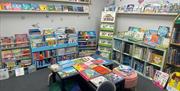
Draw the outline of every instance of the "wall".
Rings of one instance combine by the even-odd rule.
[[[117,31],[127,31],[129,26],[133,26],[140,27],[147,29],[156,29],[160,26],[162,25],[163,26],[169,26],[171,29],[172,31],[173,21],[174,20],[176,16],[164,16],[148,15],[132,15],[122,14],[118,14],[116,19],[117,21]],[[116,0],[116,2],[115,2],[117,6],[123,5],[132,4],[138,5],[138,0]],[[152,1],[150,2],[157,1],[161,1],[161,2],[164,0],[144,0],[144,2],[147,2]],[[168,0],[172,2],[176,2],[177,4],[178,0]]]
[[[28,33],[28,29],[33,27],[30,26],[33,24],[40,24],[38,25],[42,28],[52,28],[63,27],[72,26],[76,28],[76,30],[81,31],[94,30],[98,30],[100,23],[100,18],[101,12],[103,8],[106,5],[107,1],[105,0],[91,0],[90,10],[90,14],[54,14],[32,13],[0,13],[0,36],[8,36],[13,35],[19,33]],[[48,3],[46,2],[40,2],[43,3]]]

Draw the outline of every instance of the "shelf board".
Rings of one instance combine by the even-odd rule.
[[[169,43],[172,45],[180,47],[180,43]]]
[[[8,48],[4,48],[0,49],[3,51],[8,50],[20,49],[25,48],[29,48],[31,46],[24,46],[22,47],[14,47]]]
[[[120,12],[116,13],[119,14],[132,15],[145,15],[158,16],[177,16],[179,14],[177,13],[148,13],[142,12],[144,13],[132,12]]]
[[[112,45],[101,43],[99,43],[99,46],[108,47],[112,47]]]
[[[116,22],[108,21],[101,21],[101,23],[105,23],[114,24]]]
[[[113,38],[114,37],[103,36],[98,37],[101,39],[107,39],[112,40]]]
[[[123,53],[121,51],[114,48],[113,49],[113,50],[118,52]]]
[[[0,10],[0,13],[51,13],[64,14],[89,14],[89,12],[69,12],[55,11],[40,11],[26,10],[15,10],[17,11],[13,10]]]
[[[56,2],[67,3],[80,4],[90,4],[90,0],[89,2],[78,1],[80,2],[74,1],[62,0],[29,0],[30,1],[37,1],[35,2],[40,1],[52,2]],[[26,0],[24,0],[26,1],[28,1]]]
[[[130,54],[126,53],[123,52],[124,55],[131,56]]]
[[[169,63],[165,63],[171,66],[173,66],[179,68],[180,68],[180,65],[173,64]]]
[[[114,29],[105,29],[101,28],[100,31],[112,32],[114,32]]]
[[[160,67],[161,69],[161,66],[157,64],[149,62],[146,62],[157,67]]]
[[[146,61],[142,59],[134,56],[131,56],[134,58],[139,60],[143,62],[144,62]]]

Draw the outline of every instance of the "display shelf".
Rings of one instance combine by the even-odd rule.
[[[121,14],[124,15],[122,14],[129,15],[146,15],[159,16],[177,16],[179,14],[177,13],[152,13],[138,12],[117,12],[117,14]]]
[[[101,39],[107,39],[112,40],[113,37],[103,36],[98,37]]]
[[[118,50],[114,48],[113,48],[114,51],[122,53],[123,52]]]
[[[15,47],[7,48],[3,48],[1,49],[2,51],[9,50],[19,49],[24,48],[29,48],[31,46],[23,46],[21,47]]]
[[[157,67],[160,67],[161,69],[161,65],[155,64],[156,63],[146,62]]]
[[[32,52],[37,52],[49,50],[57,49],[69,47],[77,46],[79,44],[75,43],[68,43],[64,44],[60,44],[53,46],[47,46],[35,48],[32,48]]]
[[[10,45],[23,44],[29,43],[29,41],[25,42],[12,43],[1,44],[1,46]]]
[[[55,11],[39,11],[25,10],[0,10],[0,13],[51,13],[64,14],[89,14],[89,12],[69,12]]]
[[[93,50],[94,49],[95,51],[96,47],[92,48],[78,48],[81,50]]]
[[[112,45],[101,43],[99,43],[99,46],[106,47],[112,47]]]

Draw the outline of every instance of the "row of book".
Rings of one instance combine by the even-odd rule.
[[[167,63],[176,65],[180,65],[180,60],[179,62],[180,54],[180,50],[177,48],[170,47],[168,55],[168,59]]]
[[[15,34],[15,37],[12,36],[8,37],[2,37],[0,38],[1,40],[0,41],[2,50],[3,49],[8,48],[21,47],[28,46],[29,42],[27,34]]]
[[[118,7],[118,12],[130,12],[145,13],[176,13],[180,12],[179,10],[179,6],[180,7],[178,3],[161,4],[155,3],[149,3],[147,4],[146,4],[142,6],[143,5],[139,6],[139,5],[130,4]]]
[[[41,12],[46,11],[52,11],[67,12],[87,12],[85,13],[89,12],[89,7],[85,5],[69,5],[63,4],[65,5],[61,4],[45,4],[29,3],[22,3],[18,2],[20,3],[15,2],[17,3],[11,2],[7,2],[3,3],[0,3],[0,10],[16,11],[43,11]]]

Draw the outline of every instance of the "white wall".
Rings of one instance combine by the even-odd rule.
[[[159,25],[160,26],[168,26],[172,29],[173,24],[173,20],[174,20],[176,16],[163,16],[147,15],[132,15],[122,14],[118,14],[116,19],[117,25],[117,31],[127,31],[129,26],[142,27],[140,28],[151,29],[157,29]],[[121,3],[120,0],[116,0],[116,4],[117,6],[122,5],[133,4],[137,5],[138,4],[138,0],[121,0]],[[174,2],[178,2],[178,0],[168,0]],[[145,0],[145,2],[152,1],[156,1],[154,0]],[[158,1],[164,1],[162,0],[155,0]]]
[[[74,26],[78,31],[97,30],[98,30],[100,23],[100,18],[101,12],[106,5],[107,1],[105,0],[91,0],[90,11],[89,15],[87,14],[53,14],[33,13],[0,13],[0,36],[8,36],[13,35],[19,33],[28,33],[28,29],[33,27],[31,27],[32,24],[36,24],[38,23],[41,28],[52,28],[63,27]],[[43,3],[45,2],[40,2]]]

